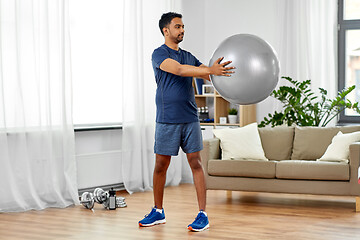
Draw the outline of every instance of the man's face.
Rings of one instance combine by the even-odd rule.
[[[183,40],[184,34],[184,25],[181,18],[173,18],[167,28],[165,28],[164,35],[168,37],[176,43],[178,44],[179,43]]]

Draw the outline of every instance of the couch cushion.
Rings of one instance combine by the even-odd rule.
[[[270,160],[289,160],[291,156],[293,144],[294,132],[294,127],[278,126],[273,128],[267,127],[258,129],[260,135],[262,146],[264,150],[265,156]]]
[[[314,160],[320,158],[325,152],[327,148],[330,144],[333,138],[339,131],[339,127],[300,127],[296,126],[295,129],[293,148],[291,159],[294,160],[298,159],[305,160]]]
[[[276,164],[276,178],[285,179],[295,179],[318,180],[349,180],[349,164],[345,163],[329,162],[309,161],[299,160],[289,160],[287,161],[281,161]]]
[[[348,133],[350,133],[360,131],[360,125],[351,125],[349,126],[342,126],[338,127],[340,129],[338,130],[345,134]]]
[[[275,178],[275,166],[276,162],[272,161],[263,161],[247,159],[248,160],[209,160],[208,165],[208,171],[209,175],[220,176],[230,176],[247,177],[270,178]]]
[[[237,159],[256,159],[260,160],[269,161],[265,156],[262,146],[258,130],[257,123],[253,123],[239,128],[234,128],[214,129],[213,132],[216,137],[220,139],[220,145],[222,152],[222,160]]]

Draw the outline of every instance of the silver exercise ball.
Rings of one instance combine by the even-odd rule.
[[[232,61],[232,63],[227,66],[235,67],[234,72],[230,77],[210,75],[210,78],[215,89],[222,97],[232,103],[244,105],[253,104],[261,101],[268,97],[277,85],[279,74],[279,63],[276,52],[274,50],[266,41],[254,35],[248,34],[236,34],[224,40],[215,51],[209,63],[210,67],[219,57],[224,57],[223,61]]]

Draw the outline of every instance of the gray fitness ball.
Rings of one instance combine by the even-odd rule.
[[[225,99],[232,103],[244,105],[253,104],[261,101],[269,96],[276,86],[279,78],[279,62],[275,51],[266,41],[254,35],[246,34],[236,34],[224,40],[215,51],[209,63],[210,67],[220,56],[225,58],[221,61],[233,61],[228,65],[236,68],[232,71],[236,71],[230,77],[210,75],[210,78],[215,89]]]

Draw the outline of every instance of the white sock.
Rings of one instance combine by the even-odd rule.
[[[156,212],[162,213],[162,209],[157,209],[156,207]]]

